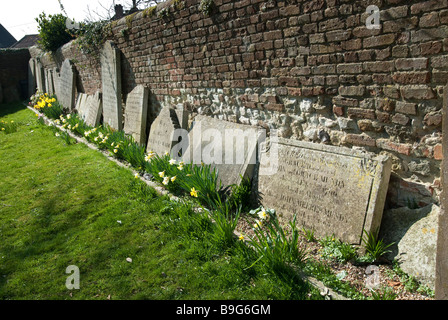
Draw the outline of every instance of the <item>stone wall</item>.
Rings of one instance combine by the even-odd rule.
[[[30,52],[26,49],[0,49],[0,103],[7,103],[26,99],[28,94],[27,86],[28,82],[28,62],[30,58]]]
[[[164,106],[181,105],[190,111],[230,121],[256,125],[277,130],[282,137],[321,143],[323,131],[327,132],[333,145],[359,148],[391,156],[394,162],[388,197],[388,205],[419,207],[438,201],[440,182],[442,104],[443,86],[448,82],[448,0],[297,0],[279,1],[247,0],[215,0],[213,12],[208,16],[199,10],[200,0],[160,3],[156,10],[147,10],[113,22],[111,38],[122,52],[122,86],[125,96],[138,84],[150,87],[151,102],[149,112],[153,117]],[[72,43],[61,48],[54,57],[40,56],[45,67],[58,66],[66,58],[72,59],[78,70],[78,91],[92,94],[101,89],[100,69],[96,60],[81,54],[76,45]],[[376,5],[380,10],[380,29],[368,29],[366,7]],[[33,57],[40,54],[31,50]]]

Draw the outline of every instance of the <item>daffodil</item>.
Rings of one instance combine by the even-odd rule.
[[[113,152],[116,154],[118,151],[118,149],[114,149]]]
[[[164,178],[162,183],[165,185],[167,185],[169,183],[170,179],[170,177],[166,177]]]
[[[165,174],[165,171],[160,172],[158,174],[160,175],[158,176],[163,178]]]
[[[139,174],[137,173],[133,176],[137,179],[139,178]]]
[[[243,235],[240,235],[239,238],[240,241],[244,241],[245,239]]]
[[[264,209],[258,213],[258,217],[262,220],[265,220],[268,216],[265,210]]]
[[[172,165],[176,164],[177,161],[175,159],[171,159],[169,162],[170,165]]]
[[[194,186],[192,189],[191,187],[190,195],[194,197],[198,197],[198,190],[195,190]]]
[[[176,168],[181,171],[182,171],[184,167],[183,165],[180,165]]]
[[[174,182],[175,181],[177,177],[176,176],[172,176],[174,177],[171,177],[171,182]]]
[[[257,219],[253,225],[253,229],[254,228],[256,229],[261,228],[262,224],[262,223],[261,221]]]

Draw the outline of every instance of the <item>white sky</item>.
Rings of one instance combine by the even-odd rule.
[[[15,37],[17,41],[27,34],[38,34],[37,22],[34,20],[44,11],[47,15],[62,13],[59,4],[58,0],[0,0],[0,23]],[[97,11],[106,16],[105,10],[101,7],[110,7],[114,2],[117,4],[126,4],[133,1],[123,0],[61,0],[69,18],[74,19],[79,22],[84,20],[89,17],[88,8],[93,12]],[[125,9],[130,8],[125,5]],[[95,17],[98,16],[91,14]]]

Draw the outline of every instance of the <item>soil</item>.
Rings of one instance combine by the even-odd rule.
[[[345,263],[340,263],[333,260],[327,260],[321,257],[320,250],[322,247],[318,241],[308,241],[303,233],[300,239],[308,250],[308,258],[325,264],[331,268],[335,274],[346,274],[341,281],[349,283],[354,288],[368,298],[372,298],[372,292],[367,286],[372,266],[368,269],[370,264],[364,264],[360,265],[349,262]],[[379,288],[391,288],[395,294],[395,300],[433,300],[433,298],[417,292],[411,292],[406,289],[404,284],[393,268],[392,264],[384,259],[384,263],[374,265],[376,278],[379,283]],[[246,238],[255,239],[251,223],[256,220],[252,217],[245,215],[238,223],[236,230],[236,234],[242,234]]]

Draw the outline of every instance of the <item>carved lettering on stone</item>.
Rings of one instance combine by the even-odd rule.
[[[339,239],[354,244],[360,244],[363,230],[377,232],[380,226],[390,173],[391,164],[388,158],[336,147],[289,140],[280,138],[277,148],[272,148],[278,152],[278,163],[277,172],[272,175],[259,175],[258,184],[262,206],[276,209],[280,217],[286,222],[292,220],[295,215],[298,223],[307,229],[314,230],[317,236],[335,235]],[[267,153],[261,153],[260,168],[270,165],[266,162]]]
[[[103,109],[103,119],[104,123],[117,130],[122,130],[123,115],[122,114],[122,99],[121,76],[121,60],[120,51],[112,41],[106,41],[106,42],[101,53],[101,69],[102,87]]]
[[[126,134],[132,135],[134,139],[138,144],[142,145],[146,143],[146,134],[147,116],[148,108],[149,88],[139,85],[132,90],[127,96],[125,114],[125,121],[124,130]]]

